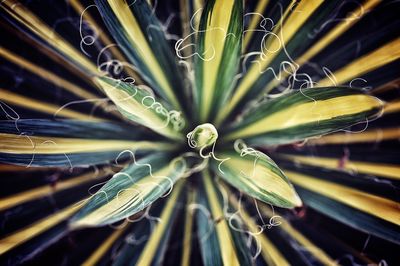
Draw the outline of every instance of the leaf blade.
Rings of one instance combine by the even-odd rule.
[[[160,134],[175,140],[179,140],[183,138],[183,136],[180,131],[185,125],[185,122],[178,111],[167,109],[167,105],[148,92],[128,83],[110,78],[104,77],[95,78],[98,85],[103,89],[106,94],[116,105],[121,113],[126,117],[131,120],[147,127]]]
[[[285,144],[303,140],[307,138],[328,134],[361,122],[366,122],[371,119],[378,117],[382,111],[383,103],[377,98],[367,95],[356,89],[341,87],[329,87],[325,88],[311,88],[286,94],[278,98],[261,103],[256,110],[252,110],[245,114],[242,121],[238,122],[230,128],[232,132],[225,139],[232,140],[242,138],[253,144]]]
[[[302,203],[296,192],[286,176],[279,168],[269,157],[262,153],[254,150],[252,153],[244,153],[240,154],[232,152],[226,151],[219,153],[219,158],[228,159],[221,164],[215,161],[212,163],[212,167],[216,173],[224,179],[228,183],[247,194],[264,202],[277,206],[285,208],[292,208],[297,206],[301,206]]]
[[[81,210],[72,220],[71,226],[74,228],[99,226],[109,224],[121,220],[138,212],[144,209],[173,188],[173,184],[181,177],[186,169],[186,165],[183,161],[175,160],[170,164],[171,155],[161,153],[148,156],[129,166],[122,171],[116,174],[95,194],[89,200]]]
[[[154,15],[150,6],[145,0],[138,0],[131,3],[121,0],[97,0],[96,3],[100,11],[107,26],[122,49],[130,60],[139,70],[143,77],[151,86],[155,90],[165,99],[169,101],[175,108],[182,109],[180,104],[184,103],[182,91],[184,91],[181,75],[175,58],[171,51],[161,24]]]
[[[195,62],[196,69],[195,74],[196,89],[195,97],[200,113],[200,121],[207,122],[209,114],[214,114],[231,93],[232,80],[237,70],[240,57],[243,27],[243,3],[239,0],[230,0],[228,1],[207,1],[200,20],[197,42],[199,49]]]

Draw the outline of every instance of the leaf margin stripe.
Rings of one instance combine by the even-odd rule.
[[[0,211],[13,207],[19,204],[37,199],[43,197],[47,195],[68,189],[78,185],[104,177],[108,174],[107,167],[100,168],[98,173],[91,172],[78,175],[64,180],[58,181],[54,189],[48,185],[45,185],[33,188],[26,191],[22,191],[18,193],[13,194],[7,197],[2,197],[0,201]],[[95,177],[93,176],[98,175]]]
[[[172,214],[174,210],[175,205],[181,193],[183,187],[185,183],[185,179],[177,182],[173,189],[171,194],[168,199],[160,217],[161,221],[156,227],[152,233],[145,247],[141,253],[136,265],[141,266],[150,265],[152,261],[157,250],[157,245],[160,239],[164,233],[167,229],[168,223],[167,221]]]
[[[289,180],[276,164],[268,157],[264,157],[261,152],[253,157],[249,154],[244,156],[240,156],[231,152],[219,153],[218,156],[222,158],[230,158],[219,165],[213,165],[214,169],[222,179],[244,193],[265,202],[284,208],[291,208],[302,205],[301,199],[298,196]],[[270,177],[265,175],[265,171],[268,171],[270,175],[283,184],[284,185],[280,185],[280,191],[279,195],[275,190],[266,190],[267,185],[263,186],[263,184],[271,182]],[[237,177],[238,174],[246,175],[249,173],[253,173],[252,177]],[[254,176],[260,173],[259,179],[256,184],[257,178]],[[222,173],[218,173],[218,169],[222,171]]]
[[[342,169],[347,170],[355,170],[361,173],[372,174],[378,176],[396,180],[400,180],[400,166],[393,164],[375,163],[371,162],[355,161],[351,160],[344,164]],[[298,155],[283,154],[279,154],[280,157],[299,163],[330,169],[337,169],[340,158],[318,157],[313,157]]]
[[[91,121],[100,122],[108,121],[108,119],[103,118],[99,118],[94,116],[82,113],[66,108],[60,108],[60,106],[38,100],[28,97],[23,96],[4,89],[0,87],[0,99],[8,103],[25,108],[30,110],[34,110],[40,112],[51,115],[57,115],[61,117],[87,121]]]
[[[186,171],[186,163],[178,160],[182,157],[177,157],[171,161],[172,163],[167,163],[168,154],[160,153],[151,155],[131,164],[122,171],[116,174],[95,194],[86,203],[81,212],[76,215],[72,220],[70,224],[71,228],[94,227],[109,224],[121,220],[134,214],[142,210],[164,195],[170,188],[173,192],[174,185]],[[141,190],[136,189],[137,186],[142,186]],[[140,170],[141,166],[148,170]],[[173,168],[179,165],[179,169]],[[128,184],[124,179],[128,178]],[[137,176],[130,176],[134,173]],[[136,191],[136,194],[131,191]]]
[[[290,264],[283,255],[268,238],[265,234],[255,234],[254,236],[260,243],[262,248],[261,250],[261,254],[265,260],[268,264],[275,265],[282,265],[289,266]],[[243,220],[252,232],[259,232],[259,227],[255,223],[247,212],[243,208],[240,213],[240,215]],[[239,205],[237,199],[231,196],[229,199],[233,206],[238,209]],[[224,187],[229,190],[225,185]]]
[[[189,266],[190,264],[190,258],[192,246],[192,240],[193,222],[194,218],[193,211],[191,208],[191,204],[193,204],[196,202],[196,198],[197,194],[195,190],[189,190],[188,193],[187,205],[185,207],[185,214],[184,235],[182,241],[183,252],[182,253],[181,266]]]
[[[0,248],[0,255],[16,247],[38,235],[43,232],[47,229],[51,227],[64,220],[77,211],[78,211],[79,207],[75,203],[61,210],[30,225],[0,240],[1,243]]]
[[[81,265],[85,266],[89,266],[96,265],[108,250],[114,243],[116,241],[124,234],[129,227],[129,226],[126,225],[121,228],[115,229],[115,231],[94,251]]]
[[[161,101],[137,87],[121,81],[106,77],[98,77],[94,80],[103,90],[108,97],[113,101],[124,116],[133,121],[141,124],[164,136],[177,140],[179,140],[183,137],[179,131],[173,130],[169,115],[169,111],[165,105],[166,104],[159,101]],[[154,103],[158,103],[156,107],[148,106],[150,107],[145,106],[144,102],[147,98]],[[156,111],[160,106],[166,113],[164,118]]]
[[[340,22],[319,40],[314,44],[304,53],[294,60],[300,66],[302,65],[316,55],[325,48],[331,43],[338,37],[345,32],[350,28],[366,14],[383,0],[368,0],[360,4],[357,11],[361,13],[358,19],[351,19],[357,14],[355,10],[348,14],[346,19]],[[281,78],[280,80],[276,79],[273,80],[266,85],[264,91],[267,93],[281,83],[288,74],[288,73],[284,71],[280,72]]]
[[[352,133],[340,133],[330,134],[322,137],[318,139],[312,139],[307,142],[307,145],[318,145],[345,144],[364,143],[393,140],[400,138],[400,127],[391,127],[389,128],[382,128],[366,130],[366,131],[354,134]]]
[[[218,115],[215,121],[216,125],[220,125],[223,121],[231,112],[236,106],[239,102],[242,97],[248,92],[254,82],[258,77],[260,73],[259,72],[260,66],[262,71],[272,60],[278,53],[277,51],[260,62],[261,66],[258,64],[253,64],[251,68],[245,73],[243,78],[235,89],[232,97],[229,102],[221,111]],[[319,0],[311,0],[309,1],[302,1],[296,6],[296,10],[291,14],[282,27],[282,31],[284,31],[285,40],[282,42],[286,43],[290,40],[298,29],[304,24],[307,19],[324,1]],[[304,12],[297,12],[297,10],[301,10]]]
[[[2,141],[0,148],[0,153],[23,154],[43,154],[78,153],[82,152],[86,153],[103,151],[113,151],[133,149],[144,149],[142,150],[153,149],[160,150],[160,148],[166,150],[173,148],[173,145],[167,143],[147,141],[132,141],[110,140],[83,139],[73,138],[66,138],[38,136],[16,135],[14,134],[0,133],[0,138]],[[25,138],[26,142],[21,141]]]
[[[220,205],[219,204],[218,197],[216,193],[214,185],[212,183],[210,174],[207,170],[203,170],[203,181],[207,197],[211,210],[214,219],[222,219],[222,221],[216,224],[215,228],[217,235],[221,253],[222,253],[222,261],[224,265],[239,265],[239,260],[237,256],[233,240],[231,234],[230,230],[224,218],[224,215]]]
[[[63,56],[71,59],[82,67],[88,70],[93,74],[98,74],[99,72],[96,66],[89,60],[84,56],[69,43],[56,33],[33,13],[27,8],[18,1],[16,0],[8,0],[2,2],[0,6],[10,15],[33,32],[38,35],[42,39],[52,46],[52,48],[60,52]]]
[[[253,16],[250,21],[248,28],[246,29],[247,33],[245,35],[244,33],[242,52],[245,53],[250,41],[253,35],[254,31],[257,26],[258,22],[259,24],[261,20],[261,17],[257,15],[259,14],[263,14],[263,12],[268,5],[269,1],[271,0],[259,0],[257,4],[255,9],[252,15]]]
[[[373,195],[354,189],[345,187],[341,185],[326,181],[307,175],[292,171],[286,170],[286,172],[293,183],[304,188],[345,204],[351,207],[367,213],[376,217],[400,226],[400,215],[398,211],[399,203],[377,196]]]
[[[338,84],[342,84],[350,80],[355,77],[363,75],[389,63],[399,59],[400,57],[400,39],[398,36],[397,38],[374,50],[367,54],[362,56],[359,58],[352,61],[348,64],[333,72],[332,76],[333,75]],[[331,78],[327,77],[317,82],[319,88],[320,87],[328,86],[332,83]]]
[[[361,116],[365,115],[370,116],[373,114],[378,115],[382,114],[383,102],[374,96],[363,94],[358,90],[354,89],[338,87],[327,87],[323,89],[310,88],[300,91],[296,91],[267,102],[257,110],[258,116],[253,112],[247,114],[244,119],[232,128],[232,132],[225,137],[226,141],[241,138],[248,138],[257,137],[265,135],[266,141],[268,134],[299,128],[304,132],[306,131],[300,127],[314,127],[322,124],[321,122],[329,123],[335,120],[339,122],[342,120],[346,127],[358,122],[357,120],[351,124],[343,119],[349,119],[353,116]],[[319,129],[320,133],[304,134],[309,137],[330,133],[332,130],[326,124],[326,129]],[[289,136],[295,140],[301,140],[305,137],[296,138]],[[269,111],[268,115],[261,116],[265,111]],[[336,131],[344,127],[342,126],[336,129]],[[286,104],[278,105],[282,102]],[[274,108],[273,111],[268,109]],[[339,108],[339,104],[343,107]],[[288,141],[284,138],[283,141]]]
[[[241,0],[233,0],[221,1],[211,0],[206,3],[201,16],[197,40],[201,55],[207,57],[206,54],[212,46],[213,56],[209,59],[204,60],[196,56],[195,64],[198,70],[195,73],[195,81],[197,89],[195,94],[199,107],[200,117],[200,121],[206,122],[210,113],[215,112],[215,106],[221,104],[229,94],[233,76],[235,75],[240,55],[243,26],[243,9]],[[226,66],[225,62],[229,63]]]
[[[107,4],[118,20],[120,24],[124,31],[124,34],[129,38],[130,42],[136,46],[136,50],[139,51],[140,56],[147,68],[149,68],[152,75],[162,89],[165,94],[174,107],[181,108],[180,104],[178,101],[169,81],[161,67],[152,50],[134,15],[132,14],[127,2],[120,0],[107,0]]]
[[[321,249],[312,242],[305,236],[300,232],[292,226],[288,220],[280,216],[280,221],[281,219],[282,223],[280,227],[297,241],[305,247],[308,247],[309,252],[316,258],[320,260],[324,265],[328,265],[332,266],[334,265],[338,265],[338,263],[334,260],[327,254]],[[263,214],[267,214],[270,218],[271,217],[273,216],[273,212],[263,203],[262,203],[257,207],[259,207]]]

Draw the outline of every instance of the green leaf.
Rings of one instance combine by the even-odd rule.
[[[183,84],[182,71],[178,68],[177,61],[163,31],[163,27],[156,17],[147,1],[143,0],[128,1],[120,0],[97,0],[96,3],[108,29],[131,62],[132,62],[152,88],[172,104],[174,108],[182,110],[180,104],[184,103],[185,96]]]
[[[211,178],[209,171],[203,171],[201,175],[203,180],[199,187],[198,206],[203,206],[196,211],[198,237],[204,265],[250,265],[251,263],[250,252],[244,242],[243,235],[239,232],[232,230],[225,215],[224,208],[229,205],[228,202],[224,202],[222,195],[215,189],[219,186]],[[209,209],[209,213],[205,211]]]
[[[364,232],[395,243],[400,244],[399,226],[388,222],[378,218],[377,217],[361,211],[322,195],[300,187],[296,188],[307,206],[309,206],[317,211],[326,215],[333,219]]]
[[[259,151],[249,148],[241,150],[241,153],[225,151],[217,154],[217,157],[226,160],[222,162],[215,160],[212,163],[212,167],[216,173],[233,186],[252,197],[273,205],[285,208],[291,208],[303,205],[301,200],[286,176],[272,160],[266,155]]]
[[[95,194],[86,202],[84,207],[79,211],[72,221],[72,227],[99,226],[109,224],[123,219],[135,214],[144,209],[166,193],[173,189],[174,184],[184,173],[186,169],[186,162],[179,157],[174,159],[170,154],[161,153],[148,156],[129,166],[122,171],[116,174]]]
[[[225,139],[230,141],[238,139],[244,139],[247,143],[254,144],[265,144],[270,145],[285,144],[303,140],[307,138],[320,136],[326,134],[337,131],[358,123],[366,123],[370,120],[376,118],[381,114],[383,105],[382,101],[374,97],[364,94],[361,90],[345,87],[328,87],[324,88],[310,88],[285,94],[278,98],[266,101],[253,108],[243,115],[243,119],[230,127]]]
[[[152,150],[171,150],[174,146],[169,143],[159,141],[155,141],[158,136],[144,135],[140,129],[133,132],[126,126],[116,123],[100,123],[84,121],[64,120],[60,120],[56,121],[47,119],[31,119],[27,120],[19,120],[16,125],[15,121],[0,121],[0,162],[33,166],[66,166],[72,167],[80,165],[93,165],[115,160],[122,151],[127,150],[136,150],[140,152]]]
[[[243,1],[239,0],[233,0],[221,1],[211,0],[206,3],[201,16],[197,41],[197,53],[195,63],[195,80],[196,84],[195,97],[196,102],[200,115],[200,121],[207,122],[210,115],[214,115],[218,110],[226,101],[232,90],[233,80],[239,65],[243,27]]]
[[[292,171],[286,171],[290,179],[295,185],[317,193],[326,197],[347,205],[381,219],[400,226],[400,218],[398,210],[398,203],[390,199],[370,194],[361,190],[338,184],[335,182],[328,181],[308,175]]]
[[[106,94],[116,105],[121,113],[129,119],[140,124],[145,126],[162,135],[177,140],[182,140],[183,136],[181,132],[185,125],[185,121],[180,113],[176,111],[167,109],[167,105],[147,91],[125,82],[106,77],[95,78],[96,81]]]

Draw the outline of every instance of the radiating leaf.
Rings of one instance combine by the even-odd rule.
[[[221,163],[218,161],[213,161],[212,166],[215,172],[227,182],[241,191],[251,196],[267,203],[286,208],[291,208],[301,206],[301,200],[285,175],[273,161],[266,155],[261,152],[254,150],[249,151],[242,151],[241,154],[234,152],[225,151],[217,154],[218,158],[228,159]]]
[[[133,132],[131,126],[122,123],[112,122],[94,122],[75,120],[61,119],[57,120],[51,119],[20,119],[16,121],[10,120],[0,120],[0,132],[3,133],[14,134],[23,133],[28,135],[45,136],[90,139],[114,139],[137,140],[143,139],[144,132],[140,129],[136,129]],[[156,138],[155,133],[149,137],[152,139]],[[146,132],[146,137],[150,133]]]
[[[164,99],[169,100],[174,107],[181,109],[180,105],[185,103],[184,98],[185,94],[180,70],[177,65],[175,57],[163,31],[163,27],[154,14],[147,1],[143,0],[128,1],[120,0],[97,0],[96,3],[107,27],[117,42],[130,60],[138,69],[144,78]]]
[[[361,211],[319,194],[303,188],[299,186],[296,189],[299,193],[306,204],[312,208],[334,219],[368,234],[374,235],[386,240],[399,244],[400,242],[400,238],[398,233],[399,229],[399,226],[395,225]]]
[[[144,209],[173,188],[174,184],[182,175],[186,169],[186,162],[178,158],[173,160],[173,155],[162,153],[146,157],[134,163],[115,175],[94,195],[88,201],[82,209],[74,218],[72,222],[72,227],[97,226],[108,224],[121,220],[134,214]]]
[[[327,87],[325,88],[311,88],[289,93],[275,99],[266,101],[260,104],[243,115],[243,120],[236,123],[230,128],[226,138],[228,140],[245,139],[247,143],[258,144],[268,144],[273,145],[289,143],[303,140],[310,137],[318,136],[340,130],[355,124],[363,122],[366,123],[370,120],[378,117],[382,111],[383,103],[378,98],[363,94],[361,90],[345,87]]]
[[[339,202],[347,205],[364,212],[377,217],[378,218],[400,226],[400,221],[399,204],[395,201],[371,194],[360,190],[345,186],[332,182],[327,181],[311,176],[292,171],[286,171],[291,181],[296,185],[306,189],[312,191]]]
[[[151,135],[144,135],[140,129],[133,132],[125,126],[115,123],[98,123],[85,121],[61,120],[28,119],[30,120],[8,121],[0,121],[0,128],[0,138],[1,142],[0,147],[0,162],[36,166],[72,166],[97,164],[115,160],[122,151],[127,150],[138,150],[141,152],[151,150],[169,150],[172,148],[171,144],[165,142],[151,141]],[[149,137],[148,141],[143,136]]]
[[[153,224],[146,219],[136,222],[130,234],[129,240],[124,243],[118,255],[113,263],[114,266],[123,265],[160,265],[164,260],[167,247],[174,226],[180,213],[181,209],[176,207],[177,205],[181,204],[182,192],[184,185],[184,180],[178,182],[168,198],[162,202],[158,202],[150,208],[149,214],[153,217],[158,217],[161,219]],[[136,252],[131,252],[133,247]]]
[[[180,131],[185,125],[185,122],[181,114],[176,111],[169,110],[165,103],[161,102],[147,91],[121,81],[105,77],[96,78],[96,81],[111,100],[115,103],[122,114],[131,120],[143,125],[163,135],[173,139],[182,139],[182,135]]]
[[[310,0],[308,1],[300,1],[296,3],[294,1],[286,7],[285,13],[277,25],[276,24],[273,30],[274,34],[266,34],[267,40],[263,40],[261,50],[253,64],[247,70],[235,89],[234,93],[229,101],[220,111],[216,119],[216,124],[219,125],[229,116],[231,112],[237,108],[239,109],[250,100],[258,98],[265,85],[263,83],[264,79],[260,78],[261,74],[265,71],[268,75],[270,71],[266,71],[277,55],[280,55],[286,46],[304,24],[316,11],[324,1],[322,0]],[[287,16],[284,20],[285,14]]]
[[[213,182],[207,170],[201,173],[203,181],[199,189],[198,203],[199,207],[196,213],[199,242],[204,265],[247,265],[251,264],[250,252],[245,244],[240,232],[233,231],[228,222],[224,210],[226,202],[223,201],[222,195],[216,191],[217,184]]]
[[[226,100],[232,90],[234,74],[236,74],[239,64],[243,27],[243,1],[239,0],[233,0],[221,1],[211,0],[206,3],[201,16],[197,41],[197,54],[195,62],[195,77],[196,85],[195,98],[200,114],[200,121],[207,122],[210,114],[214,116],[218,109]]]

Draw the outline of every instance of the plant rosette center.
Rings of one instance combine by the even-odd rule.
[[[201,151],[206,148],[215,145],[215,143],[218,138],[218,134],[217,130],[214,125],[213,125],[209,123],[205,123],[197,126],[192,131],[187,134],[188,144],[190,148],[196,149]]]

